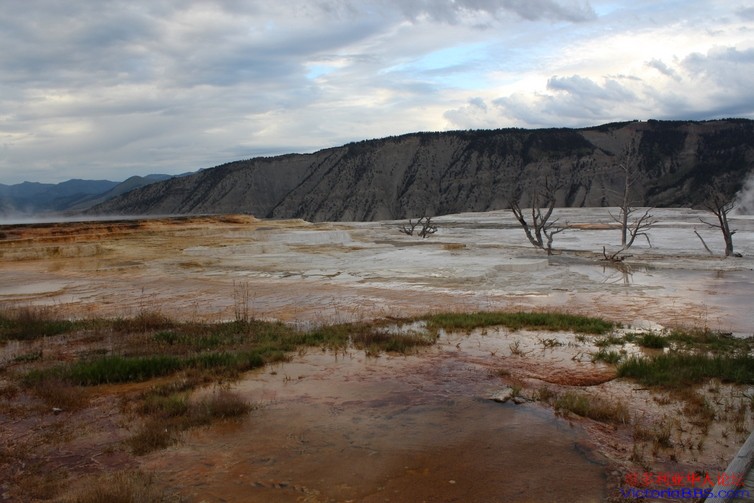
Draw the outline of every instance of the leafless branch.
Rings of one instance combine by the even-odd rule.
[[[558,225],[558,219],[550,220],[552,216],[556,202],[555,193],[560,186],[545,179],[541,189],[533,191],[530,212],[530,221],[526,218],[517,197],[509,203],[512,212],[524,231],[527,238],[533,246],[547,251],[548,255],[552,254],[552,244],[555,235],[566,230],[567,226]]]
[[[437,226],[431,223],[431,217],[424,217],[418,221],[422,224],[422,228],[418,235],[423,238],[428,237],[436,232],[437,232]],[[422,219],[424,220],[422,223]]]
[[[422,216],[415,222],[410,219],[408,223],[401,226],[398,231],[408,235],[413,236],[417,227],[422,226],[417,235],[425,239],[436,232],[437,232],[437,226],[431,223],[431,217],[426,216]]]
[[[713,253],[707,245],[706,243],[702,237],[697,231],[698,230],[694,229],[694,233],[695,233],[702,243],[706,251],[711,255],[713,255]]]
[[[407,224],[402,225],[399,229],[402,233],[409,235],[413,235],[415,229],[419,222],[418,220],[415,224],[411,219],[409,219],[409,223]]]
[[[734,255],[732,237],[737,231],[730,228],[728,220],[728,214],[733,208],[735,204],[735,200],[731,198],[727,198],[723,191],[717,182],[714,182],[708,189],[708,194],[703,206],[717,217],[718,223],[708,222],[701,218],[700,222],[711,227],[720,229],[723,235],[725,244],[725,257]]]

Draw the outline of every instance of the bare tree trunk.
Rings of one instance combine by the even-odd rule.
[[[639,210],[632,206],[631,195],[631,187],[639,179],[639,163],[638,148],[635,141],[632,141],[623,151],[618,167],[623,171],[624,181],[624,188],[619,208],[619,214],[615,217],[611,212],[611,217],[620,225],[621,237],[621,249],[614,253],[609,258],[604,251],[606,259],[616,261],[622,253],[631,247],[638,236],[644,236],[651,248],[652,245],[647,231],[655,225],[656,221],[650,213],[651,208],[646,210],[640,217],[632,220],[632,215]]]
[[[725,257],[733,255],[734,250],[732,237],[736,231],[730,229],[729,223],[727,217],[728,213],[734,208],[735,201],[727,198],[717,183],[713,183],[708,190],[708,197],[704,204],[705,208],[714,214],[718,220],[717,224],[706,221],[700,218],[701,222],[711,227],[718,228],[722,231],[725,244]]]
[[[553,255],[553,250],[552,246],[554,235],[564,231],[567,227],[557,225],[557,220],[550,221],[556,202],[555,193],[558,187],[558,184],[552,185],[545,178],[544,187],[544,200],[540,201],[540,196],[539,191],[535,191],[532,197],[531,208],[531,222],[528,222],[521,207],[520,206],[518,200],[510,201],[510,207],[530,243],[536,247],[545,250],[548,255]],[[544,203],[547,206],[544,210],[540,207],[540,202]]]
[[[728,257],[733,254],[733,245],[732,236],[733,232],[731,232],[728,221],[727,216],[727,211],[720,211],[717,216],[720,223],[720,227],[722,231],[724,237],[725,247],[725,256]]]
[[[621,210],[621,246],[626,249],[628,225],[628,221],[630,210],[629,208],[630,204],[630,191],[631,179],[628,166],[624,166],[625,174],[625,182],[623,200],[620,210]]]
[[[711,255],[713,255],[713,253],[710,249],[706,244],[706,243],[700,234],[695,230],[694,231],[694,232],[700,240],[702,243],[706,251]]]

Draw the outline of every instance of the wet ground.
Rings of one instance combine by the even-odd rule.
[[[529,247],[507,211],[438,217],[439,232],[427,240],[399,233],[399,222],[315,224],[299,221],[260,221],[245,216],[0,227],[0,303],[13,306],[40,305],[70,317],[129,316],[153,310],[181,319],[221,320],[252,316],[309,324],[416,315],[435,311],[493,309],[556,309],[608,318],[633,327],[704,326],[745,335],[754,334],[754,310],[750,309],[754,288],[754,221],[745,216],[734,221],[739,258],[708,257],[693,232],[700,215],[686,210],[660,210],[658,226],[651,231],[653,247],[638,242],[620,270],[600,261],[603,245],[614,248],[618,233],[603,210],[563,210],[560,216],[575,227],[554,243],[561,251],[551,258]],[[589,392],[625,401],[646,422],[682,415],[679,404],[661,402],[640,387],[614,379],[614,369],[590,360],[596,346],[568,334],[492,331],[446,335],[438,346],[413,357],[367,357],[363,352],[301,354],[285,364],[250,374],[235,388],[258,407],[242,424],[229,423],[189,433],[180,445],[142,458],[139,465],[194,501],[602,501],[636,462],[629,431],[555,416],[549,407],[532,402],[499,404],[489,400],[490,394],[513,382],[529,392],[545,385],[563,389],[587,386]],[[705,437],[705,451],[683,448],[695,431],[690,426],[658,460],[691,470],[725,467],[741,436],[722,425]],[[720,408],[742,391],[717,387]],[[29,348],[10,344],[1,349],[6,362]],[[709,245],[717,236],[699,227]]]
[[[754,313],[747,308],[754,284],[754,218],[734,218],[736,249],[745,257],[728,259],[707,255],[693,232],[695,227],[714,250],[721,238],[698,222],[703,213],[686,210],[657,210],[658,225],[650,231],[653,247],[642,241],[633,245],[621,271],[600,260],[603,246],[615,250],[619,230],[609,227],[610,217],[605,209],[561,210],[560,218],[575,228],[556,236],[557,255],[550,257],[530,247],[508,211],[437,217],[438,232],[427,240],[398,232],[400,222],[313,224],[301,221],[258,221],[250,217],[202,217],[181,219],[0,227],[0,303],[46,304],[72,316],[129,316],[147,308],[182,318],[233,319],[241,302],[251,315],[297,322],[332,322],[388,316],[403,317],[435,310],[504,309],[552,307],[604,316],[620,321],[651,320],[669,324],[704,324],[714,328],[748,335],[754,333]]]
[[[244,423],[193,434],[188,442],[171,453],[146,460],[144,467],[164,474],[168,482],[182,488],[195,501],[476,501],[481,502],[504,501],[602,501],[606,493],[606,460],[598,456],[581,427],[572,427],[549,411],[532,405],[499,404],[485,398],[499,384],[483,368],[443,354],[411,358],[369,357],[357,352],[341,355],[311,354],[249,376],[237,386],[238,391],[262,406]]]

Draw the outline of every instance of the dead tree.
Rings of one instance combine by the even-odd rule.
[[[726,196],[720,187],[718,183],[714,183],[708,190],[707,197],[703,204],[704,208],[714,214],[718,222],[708,222],[701,218],[699,220],[703,223],[711,227],[720,229],[723,235],[725,246],[725,256],[728,257],[734,254],[732,237],[737,231],[730,228],[728,220],[728,214],[733,208],[735,204],[735,200]]]
[[[632,246],[637,237],[642,236],[646,238],[648,245],[652,247],[650,239],[647,231],[655,225],[656,221],[651,214],[652,208],[648,208],[643,211],[639,208],[633,206],[632,195],[632,186],[639,180],[639,157],[636,142],[632,141],[625,149],[618,164],[618,168],[622,171],[624,183],[622,196],[619,205],[619,211],[618,215],[609,214],[620,226],[621,234],[621,248],[617,251],[608,256],[605,247],[603,247],[603,254],[607,260],[617,261],[622,260],[622,254]]]
[[[431,223],[431,217],[424,217],[424,222],[420,218],[419,222],[421,223],[422,227],[418,234],[420,237],[424,238],[428,237],[436,232],[437,232],[437,226]]]
[[[713,254],[712,250],[708,247],[705,241],[701,235],[700,235],[696,229],[694,229],[694,232],[701,242],[706,251],[711,255],[713,255]]]
[[[407,235],[412,236],[416,227],[419,223],[421,220],[414,222],[410,219],[409,218],[409,223],[403,225],[399,228],[400,232],[401,232]]]
[[[415,222],[409,218],[409,223],[402,225],[399,229],[402,233],[413,236],[415,231],[418,226],[422,228],[419,230],[417,235],[422,238],[426,238],[437,232],[437,226],[431,223],[431,218],[433,217],[422,216]]]
[[[548,255],[552,255],[552,243],[555,235],[566,230],[565,226],[558,225],[558,219],[550,220],[556,203],[555,194],[558,186],[545,179],[543,187],[532,192],[530,214],[530,221],[519,204],[520,196],[520,190],[510,203],[511,210],[524,231],[529,242],[536,247],[547,251]]]

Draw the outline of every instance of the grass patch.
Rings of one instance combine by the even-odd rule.
[[[251,411],[253,407],[249,403],[245,401],[237,394],[227,390],[219,390],[195,404],[192,408],[193,417],[192,424],[206,424],[212,421],[243,417]]]
[[[174,430],[162,420],[158,419],[150,419],[143,424],[136,434],[132,437],[127,442],[133,453],[138,456],[150,453],[151,452],[164,449],[176,443],[178,439],[177,435],[179,431]]]
[[[379,331],[373,329],[357,332],[352,338],[352,342],[354,346],[360,349],[366,349],[371,353],[383,351],[384,352],[392,352],[406,354],[418,347],[429,346],[434,344],[436,340],[436,336],[432,335],[413,333],[405,333],[395,334],[384,331]]]
[[[264,347],[248,351],[205,353],[183,357],[171,355],[159,355],[144,357],[105,356],[76,362],[66,365],[40,370],[32,370],[25,376],[24,383],[28,386],[37,386],[51,379],[57,378],[68,383],[85,386],[129,382],[140,382],[175,373],[181,370],[197,369],[203,371],[214,371],[222,375],[232,375],[257,368],[269,363],[286,359],[285,353],[276,349]]]
[[[141,310],[136,316],[129,318],[120,318],[113,321],[112,324],[113,329],[119,332],[147,332],[153,330],[165,330],[180,325],[158,311]]]
[[[147,418],[136,433],[127,442],[134,454],[141,455],[166,448],[178,441],[181,432],[219,420],[236,419],[244,416],[254,408],[237,394],[227,390],[219,390],[196,402],[190,402],[185,393],[176,393],[165,396],[154,390],[143,396],[143,400],[137,410]]]
[[[650,424],[635,424],[633,430],[633,438],[637,441],[647,441],[652,443],[657,448],[668,448],[672,447],[672,427],[670,423],[666,421]]]
[[[107,356],[76,362],[63,370],[62,377],[76,384],[83,385],[92,385],[108,383],[133,382],[143,381],[172,373],[182,368],[182,362],[178,357],[167,355],[157,355],[149,357],[135,357]]]
[[[624,338],[612,334],[599,338],[594,341],[595,346],[602,348],[608,347],[614,345],[623,345],[625,342]]]
[[[556,411],[566,411],[584,417],[602,422],[621,424],[626,424],[630,422],[630,413],[628,407],[621,402],[614,403],[579,392],[568,391],[555,398],[554,405]]]
[[[428,316],[422,319],[427,321],[429,327],[436,329],[442,328],[448,330],[472,330],[476,328],[491,326],[504,326],[512,330],[531,329],[553,331],[570,331],[581,333],[601,335],[606,333],[613,329],[615,325],[611,322],[597,318],[553,312],[517,312],[513,313],[505,312],[477,312],[473,313],[442,313]]]
[[[592,354],[592,362],[597,362],[601,361],[606,363],[615,365],[619,363],[623,358],[625,354],[618,351],[610,350],[604,349],[606,348],[601,348],[597,353]]]
[[[754,384],[754,358],[748,355],[715,355],[672,352],[647,358],[631,357],[618,366],[618,377],[627,377],[635,379],[647,386],[659,386],[675,388],[701,383],[711,378],[717,378],[724,382],[740,384]]]
[[[0,341],[13,340],[32,340],[71,332],[84,328],[87,322],[80,322],[58,319],[50,308],[35,307],[31,306],[4,310],[0,311]]]
[[[669,346],[669,342],[667,338],[663,336],[653,333],[645,333],[640,336],[636,341],[639,345],[646,348],[657,349],[662,349]]]
[[[748,352],[754,349],[754,337],[742,338],[735,337],[730,334],[714,332],[706,329],[699,329],[695,330],[674,330],[666,338],[668,342],[672,342],[680,348],[692,350],[706,351],[716,353],[727,353]]]

